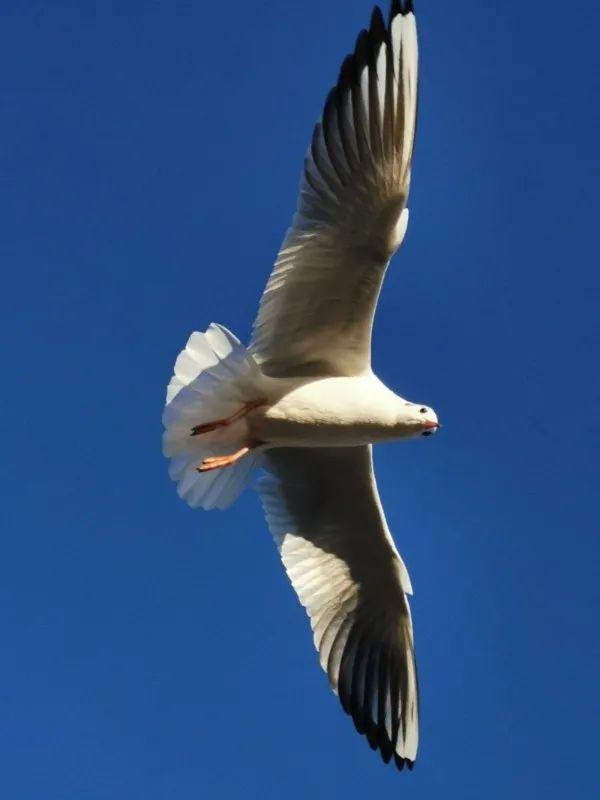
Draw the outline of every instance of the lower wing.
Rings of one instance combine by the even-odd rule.
[[[267,521],[290,580],[310,619],[316,647],[332,688],[359,731],[388,763],[393,756],[398,767],[414,765],[418,742],[418,691],[411,617],[406,595],[412,592],[408,574],[388,531],[374,480],[371,447],[313,449],[273,449],[264,456],[268,474],[259,487]]]

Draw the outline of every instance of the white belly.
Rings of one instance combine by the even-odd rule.
[[[355,446],[394,439],[393,429],[399,399],[373,375],[357,378],[329,378],[314,380],[310,382],[270,379],[265,379],[264,392],[271,403],[251,413],[248,418],[249,433],[253,440],[272,446],[316,447]]]

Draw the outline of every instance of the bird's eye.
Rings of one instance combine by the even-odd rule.
[[[420,413],[423,414],[427,413],[427,409],[426,407],[422,407],[421,409],[420,407]]]
[[[422,436],[427,436],[427,437],[432,435],[433,433],[433,431],[426,431],[422,433]]]

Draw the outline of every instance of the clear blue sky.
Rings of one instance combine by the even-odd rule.
[[[373,365],[391,388],[436,408],[447,427],[434,439],[383,448],[376,453],[378,477],[391,528],[410,569],[422,696],[422,747],[414,774],[398,774],[371,753],[331,695],[312,648],[307,620],[290,589],[252,491],[227,514],[192,512],[177,499],[160,452],[161,409],[174,358],[190,332],[218,320],[246,339],[262,287],[293,210],[303,154],[326,92],[371,10],[370,0],[275,2],[5,0],[0,11],[0,110],[3,390],[0,712],[0,794],[8,800],[162,800],[204,798],[408,797],[412,800],[597,797],[599,614],[598,468],[599,140],[598,3],[541,2],[418,2],[422,61],[421,110],[408,236],[388,275],[376,324]]]

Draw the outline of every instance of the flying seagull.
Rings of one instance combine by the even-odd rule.
[[[226,328],[212,323],[205,333],[194,332],[176,361],[164,412],[164,451],[180,496],[192,507],[223,509],[231,505],[245,487],[255,466],[263,468],[259,489],[267,521],[294,589],[308,614],[321,664],[333,689],[358,730],[386,762],[413,768],[418,746],[418,691],[411,617],[407,597],[412,591],[409,576],[388,529],[373,473],[372,444],[433,435],[440,426],[432,408],[405,400],[385,386],[372,372],[370,355],[373,318],[387,263],[403,241],[408,221],[407,202],[416,125],[418,57],[416,25],[412,0],[393,0],[387,25],[379,8],[373,10],[369,29],[359,34],[354,52],[344,60],[337,83],[328,95],[305,160],[297,208],[262,297],[248,349]]]

